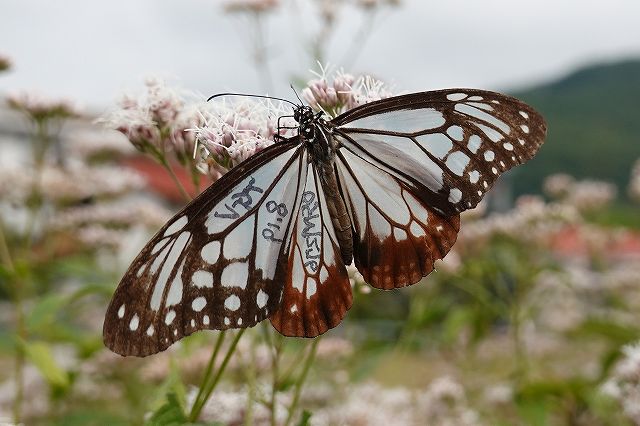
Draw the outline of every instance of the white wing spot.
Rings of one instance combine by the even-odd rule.
[[[147,330],[146,333],[148,336],[152,336],[153,335],[155,330],[154,331],[154,326],[152,325],[150,325]]]
[[[483,181],[483,184],[484,188],[488,188],[489,185],[488,184],[486,181]]]
[[[210,321],[209,317],[208,315],[204,315],[203,320],[203,324],[205,325],[209,325]]]
[[[436,228],[437,231],[440,232],[444,229],[443,228],[441,225],[437,225]]]
[[[171,224],[166,230],[163,235],[163,236],[167,236],[173,234],[179,230],[181,230],[188,222],[188,217],[186,216],[182,216]]]
[[[462,193],[460,189],[456,188],[452,188],[450,191],[448,201],[454,203],[458,203],[462,198]]]
[[[198,312],[202,311],[203,310],[207,303],[206,298],[201,296],[196,298],[192,301],[192,307],[193,311]]]
[[[238,318],[237,323],[238,326],[241,326],[243,321],[242,322],[242,318]]]
[[[198,288],[202,288],[206,287],[211,288],[213,287],[213,275],[211,272],[203,270],[199,270],[193,273],[192,280],[192,284]]]
[[[449,127],[446,132],[453,139],[457,141],[462,141],[463,139],[463,131],[462,127],[455,125],[450,127]]]
[[[493,174],[498,174],[498,170],[494,167],[492,167],[492,170]]]
[[[169,283],[168,281],[180,256],[182,255],[185,248],[191,237],[190,232],[182,232],[176,239],[172,247],[170,243],[167,248],[171,247],[171,249],[166,256],[154,287],[150,302],[151,309],[157,311],[160,307],[165,289],[165,288]],[[186,257],[183,260],[176,277],[176,280],[181,275],[182,265],[184,265]],[[156,260],[164,258],[165,248]]]
[[[201,256],[204,261],[210,264],[213,264],[217,262],[219,258],[221,249],[221,245],[219,241],[212,241],[204,246],[201,251]]]
[[[428,150],[432,155],[440,159],[444,158],[451,149],[453,145],[452,141],[445,135],[441,133],[435,133],[433,134],[428,134],[422,135],[415,137],[416,141],[422,146]]]
[[[134,314],[134,315],[130,321],[129,326],[130,330],[133,331],[137,330],[139,325],[139,318],[137,314]]]
[[[178,335],[178,331],[176,328],[174,331],[174,336],[177,336]]]
[[[480,137],[477,135],[471,135],[468,142],[468,147],[471,152],[475,154],[478,150],[481,145],[482,141]]]
[[[117,314],[119,318],[123,318],[125,313],[125,304],[122,304],[117,313]]]
[[[466,98],[467,96],[467,94],[463,93],[452,93],[447,95],[447,99],[451,101],[459,101]]]
[[[493,161],[495,157],[495,155],[493,151],[492,150],[488,150],[484,152],[484,157],[486,161]]]
[[[528,119],[529,117],[528,113],[527,113],[524,111],[519,111],[519,113],[523,118]]]
[[[407,239],[407,235],[405,231],[401,229],[397,228],[394,228],[394,236],[397,242],[398,241],[403,241]]]
[[[224,258],[229,259],[244,258],[250,254],[252,247],[253,234],[255,219],[253,216],[247,219],[246,219],[227,235],[224,243],[223,250]]]
[[[507,142],[503,144],[504,148],[510,151],[513,151],[514,148],[512,144],[508,142]]]
[[[525,145],[525,141],[522,139],[518,139],[518,140],[520,144],[520,145],[524,146]]]
[[[505,168],[506,166],[504,162],[505,161],[500,161],[500,163],[499,163],[502,168]]]
[[[479,179],[480,175],[480,173],[476,170],[472,170],[474,171],[469,172],[469,179],[471,183],[477,183]]]
[[[237,287],[242,289],[246,289],[248,278],[248,263],[244,262],[237,262],[229,265],[223,270],[221,277],[221,285],[225,287]]]
[[[177,305],[182,300],[183,286],[181,275],[182,275],[182,264],[172,283],[169,289],[169,292],[167,296],[166,303],[167,306]]]
[[[230,326],[230,319],[227,317],[225,317],[224,320],[224,324],[228,326],[229,324]]]
[[[484,99],[481,96],[475,95],[468,98],[470,99],[467,100],[474,101],[481,101]]]
[[[195,320],[193,319],[191,319],[190,324],[193,329],[195,326]]]
[[[224,305],[226,309],[233,311],[235,311],[239,309],[241,305],[241,302],[238,296],[234,295],[231,295],[225,300]]]
[[[477,123],[474,124],[483,131],[488,138],[494,142],[497,142],[503,139],[503,135],[499,132],[494,129],[484,125]]]
[[[479,196],[482,196],[483,194],[484,193],[480,190],[477,191],[477,192]]]
[[[306,295],[307,299],[310,299],[316,292],[316,283],[314,278],[308,277],[306,283]]]
[[[298,310],[298,308],[296,304],[295,304],[290,308],[290,312],[293,313],[297,312]]]
[[[455,174],[459,176],[462,176],[465,169],[470,160],[469,156],[464,153],[460,151],[455,151],[450,154],[447,158],[446,163],[447,167]]]
[[[138,270],[136,274],[137,278],[140,278],[143,274],[145,270],[146,266],[144,263]]]
[[[520,126],[523,131],[523,132],[528,134],[529,132],[530,131],[528,126],[526,125],[522,125]]]
[[[263,308],[267,303],[268,299],[268,295],[261,289],[260,288],[256,297],[256,301],[257,305],[259,308]]]
[[[427,235],[426,234],[424,230],[417,222],[413,221],[412,220],[410,227],[410,231],[413,236],[417,238],[423,236]]]
[[[328,270],[327,270],[325,266],[324,265],[321,269],[319,277],[320,281],[321,284],[325,282],[329,276]]]
[[[170,325],[172,323],[176,316],[176,312],[174,310],[170,310],[166,315],[165,319],[165,323],[166,325]]]

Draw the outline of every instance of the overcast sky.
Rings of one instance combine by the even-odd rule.
[[[170,79],[181,86],[207,95],[225,90],[264,92],[267,87],[259,80],[251,55],[251,38],[256,36],[255,26],[247,17],[225,14],[219,0],[118,0],[102,1],[0,0],[0,53],[11,57],[15,66],[10,73],[0,74],[0,93],[25,89],[35,89],[47,94],[68,96],[98,109],[108,106],[125,90],[140,91],[144,77],[154,75]],[[640,56],[640,0],[539,0],[526,2],[510,0],[403,0],[401,7],[384,10],[375,17],[371,33],[362,46],[358,40],[355,59],[347,50],[362,24],[362,13],[349,6],[339,11],[337,27],[329,42],[327,60],[336,65],[346,64],[352,72],[365,71],[381,77],[403,90],[419,90],[459,86],[495,89],[509,89],[551,79],[589,62]],[[264,20],[269,68],[273,77],[272,94],[290,97],[288,84],[296,76],[310,77],[309,41],[318,28],[314,6],[318,1],[284,0],[277,12],[267,15]]]

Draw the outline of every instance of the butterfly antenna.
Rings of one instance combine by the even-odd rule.
[[[229,96],[235,96],[250,97],[259,98],[272,99],[281,101],[286,102],[294,106],[294,107],[298,107],[298,105],[286,99],[275,97],[263,95],[248,94],[236,93],[221,93],[210,96],[207,100],[207,102],[212,100],[213,99],[218,97]]]
[[[290,86],[298,100],[299,100],[301,105],[304,105],[304,103],[300,97],[299,96],[297,92],[292,84],[290,84]]]

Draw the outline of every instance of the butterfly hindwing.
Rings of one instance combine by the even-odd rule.
[[[341,256],[337,237],[329,213],[324,191],[319,181],[319,177],[315,167],[308,167],[305,185],[293,223],[290,245],[286,254],[287,262],[283,266],[286,270],[280,307],[270,318],[272,325],[285,336],[314,337],[323,333],[339,324],[352,304],[352,294],[349,278]]]
[[[280,254],[287,242],[292,211],[302,185],[300,176],[306,176],[307,152],[295,139],[269,147],[232,170],[206,190],[165,225],[145,247],[125,273],[108,308],[104,325],[104,342],[113,351],[123,355],[145,356],[163,350],[179,339],[201,329],[222,329],[252,326],[261,321],[278,308],[282,290],[282,280],[275,277]]]
[[[455,215],[447,217],[443,216],[430,207],[428,203],[430,193],[426,192],[421,193],[410,187],[401,180],[347,150],[342,150],[337,155],[336,168],[345,202],[351,218],[354,234],[354,260],[365,281],[376,288],[391,289],[414,284],[433,270],[435,261],[444,257],[456,240],[459,227],[459,216]]]
[[[529,106],[514,98],[493,92],[468,89],[451,89],[404,95],[369,103],[348,111],[330,122],[335,126],[334,134],[343,150],[349,150],[392,174],[410,186],[430,193],[429,205],[444,215],[452,215],[476,206],[501,173],[533,157],[543,142],[546,130],[543,118]]]

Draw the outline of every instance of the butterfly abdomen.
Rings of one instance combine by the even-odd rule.
[[[332,167],[327,167],[322,169],[325,174],[323,181],[323,185],[327,206],[340,248],[342,260],[347,265],[351,264],[353,253],[353,238],[351,225],[351,221],[344,202],[339,192],[335,173]]]

